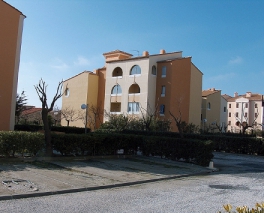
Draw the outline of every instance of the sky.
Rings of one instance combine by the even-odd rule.
[[[24,21],[18,84],[18,94],[24,91],[28,99],[27,104],[40,107],[41,103],[34,88],[41,78],[48,84],[47,90],[48,100],[50,102],[55,94],[58,83],[86,70],[91,71],[104,66],[104,58],[102,54],[118,49],[130,53],[135,56],[142,55],[142,51],[147,51],[151,54],[158,54],[161,48],[168,52],[183,51],[183,57],[192,56],[192,62],[203,72],[203,90],[214,88],[221,90],[221,93],[233,96],[235,91],[242,95],[248,92],[264,94],[263,80],[264,76],[264,0],[258,0],[4,0],[19,10],[27,17]],[[61,107],[61,99],[56,102],[57,107]]]

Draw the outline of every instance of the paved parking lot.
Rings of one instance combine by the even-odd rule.
[[[2,184],[0,186],[0,200],[34,196],[40,196],[53,194],[74,192],[106,188],[150,182],[163,179],[167,179],[194,174],[210,172],[210,170],[196,165],[178,162],[157,158],[135,157],[121,158],[107,158],[85,159],[84,158],[67,160],[58,160],[55,158],[50,161],[42,161],[14,162],[4,162],[0,163],[0,180]]]
[[[203,175],[190,175],[164,180],[153,182],[148,182],[141,184],[135,184],[119,187],[113,187],[96,190],[40,197],[22,199],[4,200],[0,201],[0,206],[1,212],[7,213],[36,212],[40,213],[53,212],[77,212],[114,212],[118,213],[149,212],[165,212],[198,213],[202,212],[209,213],[221,211],[224,212],[222,205],[229,203],[235,207],[245,205],[253,208],[256,202],[264,202],[264,158],[260,156],[237,155],[224,153],[214,153],[214,165],[220,169],[218,172],[206,173]],[[136,164],[139,163],[137,174],[144,163],[149,169],[141,173],[151,174],[153,178],[165,177],[172,177],[176,174],[186,174],[191,171],[201,171],[200,168],[190,164],[180,163],[164,164],[165,160],[155,159],[161,168],[168,168],[167,172],[155,172],[150,170],[156,165],[153,162],[146,159],[124,160],[126,166],[131,161]],[[103,160],[95,160],[95,165],[94,169],[107,169],[108,167]],[[109,164],[110,171],[120,172],[113,158]],[[83,173],[83,164],[79,168]],[[130,165],[127,170],[131,169]],[[148,160],[145,162],[140,160]],[[97,164],[101,164],[100,168]],[[178,168],[173,167],[178,165]]]

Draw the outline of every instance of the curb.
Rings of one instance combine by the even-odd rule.
[[[5,200],[21,199],[25,198],[40,197],[54,195],[66,194],[79,192],[92,191],[106,189],[122,187],[129,186],[137,185],[147,183],[157,182],[160,181],[169,180],[187,177],[194,176],[204,175],[212,172],[210,171],[206,171],[208,172],[202,172],[190,174],[175,176],[166,177],[155,179],[151,179],[147,180],[137,181],[122,183],[108,185],[102,186],[86,187],[82,188],[70,189],[55,191],[43,192],[39,192],[27,194],[20,194],[8,195],[0,196],[0,201]]]

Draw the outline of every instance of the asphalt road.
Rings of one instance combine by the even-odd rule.
[[[221,170],[204,176],[193,176],[177,179],[116,188],[76,193],[35,198],[31,198],[15,200],[0,201],[0,212],[36,212],[40,213],[53,212],[122,212],[179,212],[184,213],[197,212],[216,212],[220,211],[224,212],[222,205],[229,203],[235,207],[245,205],[253,208],[256,202],[264,202],[264,158],[259,156],[236,155],[221,153],[215,153],[214,166]]]

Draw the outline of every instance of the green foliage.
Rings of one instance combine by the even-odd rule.
[[[91,133],[87,135],[70,135],[52,134],[52,140],[53,148],[58,151],[63,155],[115,155],[117,150],[122,149],[124,150],[124,154],[134,154],[139,148],[147,157],[148,155],[165,157],[174,160],[181,160],[195,163],[201,165],[208,165],[213,156],[212,153],[213,147],[213,143],[210,141],[193,140],[187,139],[163,137],[143,136],[133,134],[133,135],[115,133],[107,134]]]
[[[158,119],[153,115],[154,116],[135,117],[128,115],[126,115],[122,114],[118,115],[107,113],[106,114],[107,118],[108,116],[108,121],[104,123],[100,126],[99,131],[102,132],[101,130],[110,130],[114,131],[121,132],[125,130],[140,130],[147,131],[169,131],[170,129],[171,121],[169,120],[160,120]]]
[[[16,99],[16,112],[15,110],[16,123],[18,123],[20,118],[20,116],[25,107],[27,99],[25,93],[25,91],[21,91],[23,92],[19,95],[20,94],[17,94]]]
[[[51,126],[51,131],[62,132],[66,133],[67,134],[84,134],[85,132],[85,128],[62,126]],[[17,131],[26,131],[35,132],[39,131],[43,129],[43,126],[34,125],[24,124],[26,125],[18,124],[20,125],[16,124],[14,129]],[[87,132],[90,132],[90,130],[88,127]]]
[[[7,132],[3,131],[0,131],[0,155],[3,155],[7,157],[14,156],[16,155],[14,154],[22,154],[27,153],[31,155],[34,155],[44,147],[44,135],[39,133],[33,133],[17,131],[11,131]]]

